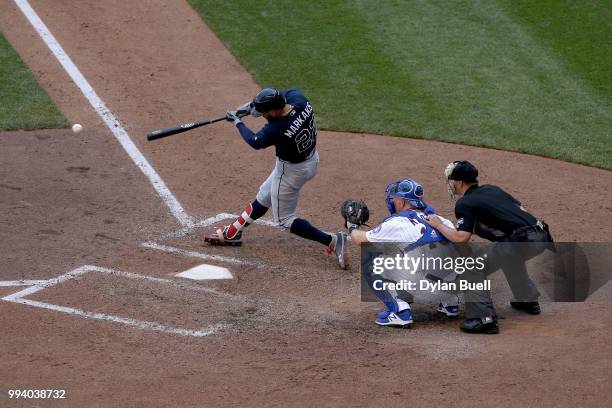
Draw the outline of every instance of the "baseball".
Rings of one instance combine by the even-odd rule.
[[[78,133],[82,131],[83,128],[82,125],[77,123],[72,126],[72,130],[74,133]]]

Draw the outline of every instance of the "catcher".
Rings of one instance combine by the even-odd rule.
[[[444,237],[424,219],[429,214],[434,214],[435,210],[423,201],[424,189],[416,180],[404,179],[388,184],[386,191],[386,202],[390,215],[378,226],[371,230],[363,231],[358,228],[369,220],[369,209],[363,201],[357,200],[347,200],[341,204],[341,212],[351,240],[358,244],[366,242],[381,243],[401,243],[411,249],[427,244],[446,241]],[[374,290],[375,293],[388,309],[377,314],[376,325],[387,326],[406,327],[413,323],[412,313],[409,302],[400,298],[399,292],[386,290]],[[438,311],[450,317],[459,315],[458,298],[455,294],[445,295],[438,306]],[[449,220],[439,217],[442,222],[449,228],[455,228]]]

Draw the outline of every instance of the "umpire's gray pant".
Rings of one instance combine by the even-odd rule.
[[[540,293],[528,274],[525,263],[550,248],[552,244],[546,241],[546,237],[543,233],[537,237],[541,241],[527,242],[498,242],[492,243],[477,251],[474,257],[487,256],[486,267],[483,271],[473,271],[465,274],[464,279],[476,283],[484,281],[489,275],[498,270],[502,270],[507,280],[513,295],[513,300],[520,302],[533,302],[538,301]],[[485,291],[468,291],[464,293],[466,318],[479,318],[496,315],[489,292]]]

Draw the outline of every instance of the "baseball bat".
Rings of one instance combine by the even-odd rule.
[[[190,123],[178,125],[166,128],[155,130],[150,132],[146,134],[147,141],[151,141],[162,138],[181,133],[203,126],[221,121],[226,119],[226,116],[222,116],[214,119],[208,120],[198,121]]]

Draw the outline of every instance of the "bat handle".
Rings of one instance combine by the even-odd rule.
[[[226,120],[226,116],[225,115],[221,117],[220,117],[210,120],[210,123],[215,123],[221,121]]]
[[[146,136],[147,141],[151,141],[182,133],[196,128],[221,121],[227,118],[223,116],[214,119],[196,122],[175,126],[168,128],[160,129],[149,132]]]

